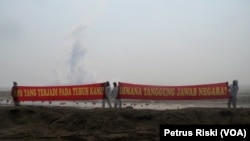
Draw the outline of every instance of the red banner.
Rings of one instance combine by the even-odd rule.
[[[190,100],[211,99],[222,99],[227,98],[229,97],[228,88],[228,84],[227,82],[223,83],[207,84],[201,85],[179,86],[162,86],[146,85],[123,83],[119,82],[119,97],[123,99],[132,99],[153,100]]]
[[[18,86],[18,100],[21,101],[45,101],[64,100],[89,100],[102,99],[104,94],[104,83],[98,83],[94,84],[81,85],[63,86]]]

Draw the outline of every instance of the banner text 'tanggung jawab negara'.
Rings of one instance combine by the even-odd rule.
[[[120,98],[125,99],[131,99],[152,100],[191,100],[212,99],[222,99],[227,98],[229,97],[228,90],[228,84],[227,82],[211,84],[196,85],[182,86],[165,86],[147,85],[135,84],[119,82],[119,94]]]

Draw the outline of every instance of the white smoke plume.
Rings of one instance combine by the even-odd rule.
[[[87,49],[84,45],[84,34],[87,27],[87,26],[80,25],[73,29],[71,33],[67,36],[69,36],[68,42],[69,40],[68,48],[69,46],[69,57],[63,67],[64,69],[57,70],[55,73],[56,73],[57,78],[56,83],[65,84],[85,84],[94,82],[93,76],[91,74],[88,70],[86,66],[85,59],[85,57],[87,53]]]

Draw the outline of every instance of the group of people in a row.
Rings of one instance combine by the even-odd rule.
[[[105,106],[106,100],[110,108],[112,108],[111,103],[111,97],[113,96],[115,99],[114,104],[114,108],[117,108],[117,104],[118,105],[120,109],[121,107],[121,103],[122,103],[118,93],[118,88],[116,82],[113,83],[114,85],[112,92],[110,86],[109,81],[106,82],[105,91],[105,95],[103,101],[103,106],[101,107],[105,108]],[[231,108],[231,106],[234,108],[236,108],[237,96],[238,90],[239,92],[238,80],[233,80],[233,83],[229,85],[228,86],[229,95],[228,102],[228,108]]]
[[[112,90],[109,82],[108,80],[105,84],[105,91],[103,100],[102,104],[102,108],[105,108],[105,103],[107,102],[110,108],[112,108],[111,101],[113,98],[114,100],[114,108],[120,108],[122,107],[122,103],[120,98],[119,96],[117,83],[115,82],[113,82],[113,88]],[[238,82],[237,80],[233,80],[233,83],[228,86],[229,94],[228,104],[228,108],[231,108],[231,106],[236,109],[237,95],[239,89]],[[17,82],[13,82],[13,86],[11,92],[12,98],[13,96],[13,101],[15,106],[19,106],[20,104],[17,97]]]
[[[105,108],[105,103],[107,102],[110,108],[112,107],[111,102],[112,96],[114,99],[114,108],[121,108],[122,106],[121,100],[118,93],[118,87],[116,82],[113,83],[114,86],[112,90],[109,82],[108,80],[105,84],[105,90],[103,99],[102,108]],[[11,90],[11,95],[13,99],[13,102],[15,106],[20,106],[20,103],[17,97],[17,92],[18,88],[17,86],[17,82],[13,82],[13,86]]]
[[[112,90],[109,82],[108,80],[105,84],[105,90],[102,106],[102,108],[105,108],[105,103],[107,102],[109,106],[109,108],[112,108],[111,99],[114,98],[114,108],[117,108],[117,105],[119,109],[120,108],[122,107],[122,103],[121,100],[119,96],[117,83],[115,82],[113,82],[113,88]]]

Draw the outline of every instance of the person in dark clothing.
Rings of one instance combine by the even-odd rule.
[[[17,84],[17,82],[13,82],[13,85],[11,91],[11,95],[13,99],[14,105],[16,106],[20,106],[20,103],[17,96],[18,89]]]

